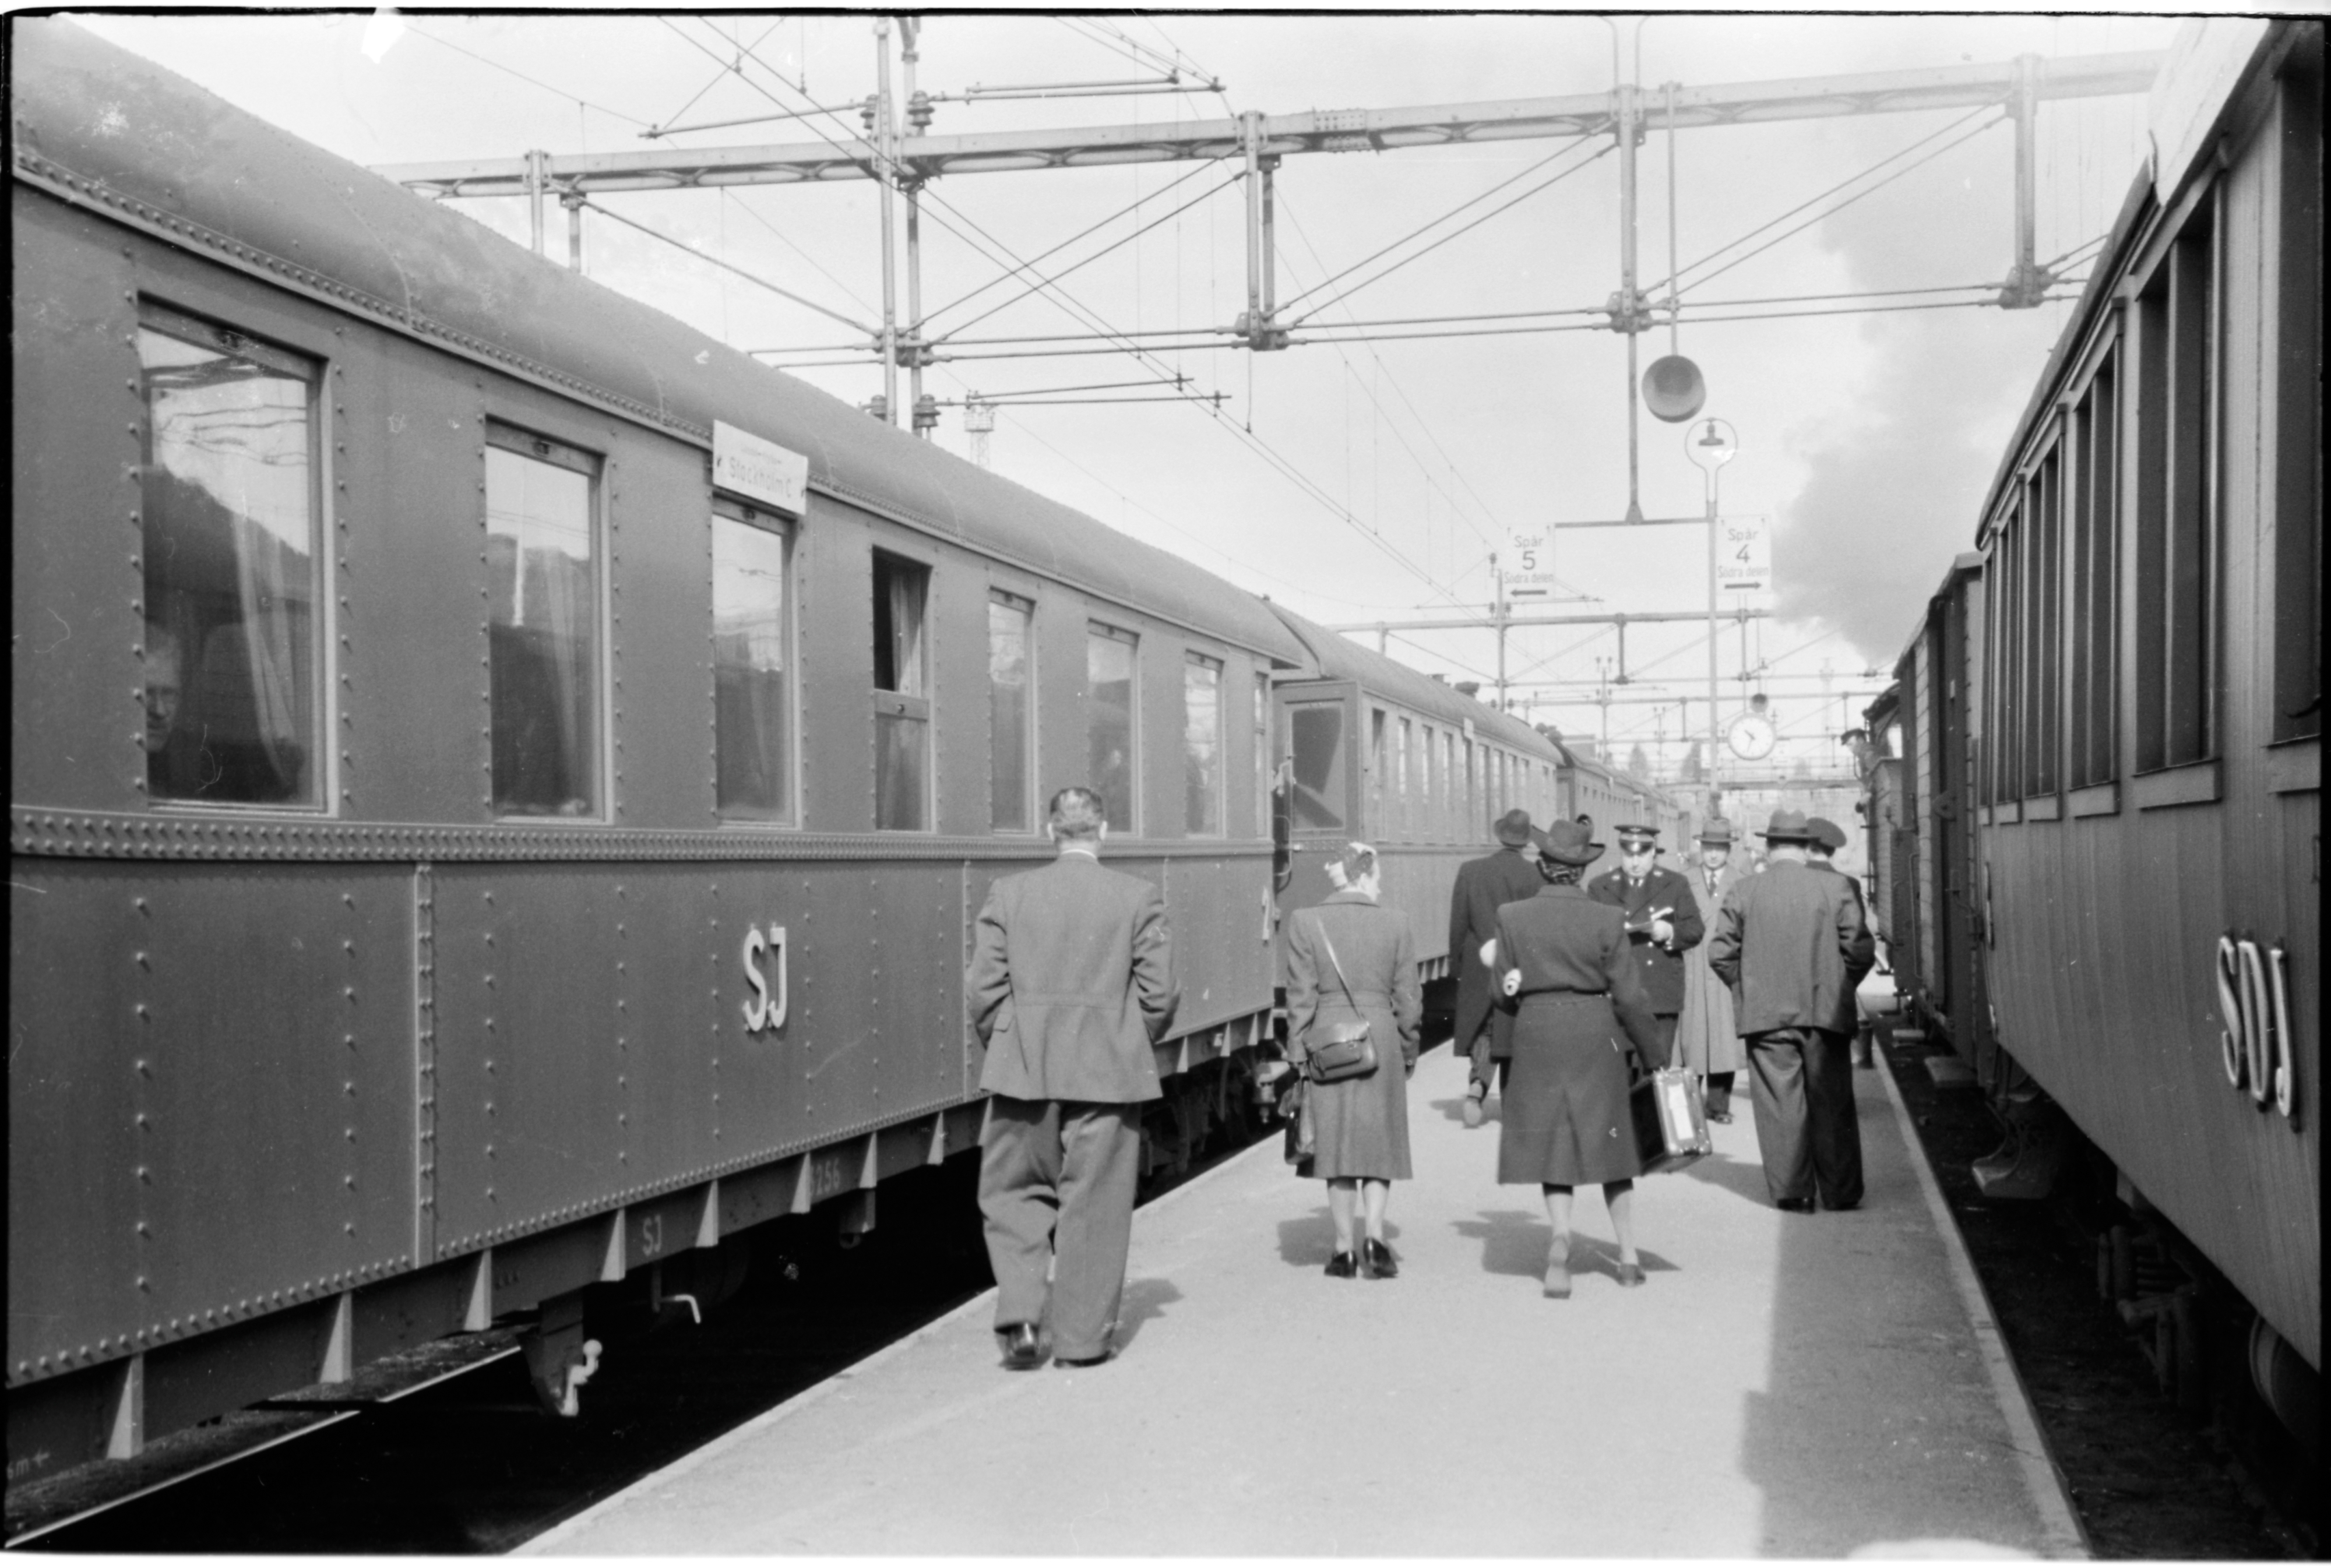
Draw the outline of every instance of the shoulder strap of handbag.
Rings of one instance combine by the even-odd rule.
[[[1347,1003],[1356,1012],[1359,1010],[1327,933],[1325,919],[1322,916],[1316,917],[1315,923],[1338,979],[1346,993]]]

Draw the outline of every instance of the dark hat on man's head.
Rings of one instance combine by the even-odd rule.
[[[1584,867],[1591,864],[1598,858],[1603,846],[1591,842],[1591,830],[1585,822],[1556,821],[1545,832],[1533,832],[1532,838],[1538,847],[1541,859],[1561,865]]]
[[[1771,842],[1809,842],[1814,840],[1804,813],[1787,810],[1776,810],[1760,836]]]
[[[1660,830],[1655,826],[1630,823],[1622,823],[1614,830],[1619,841],[1623,849],[1632,841],[1649,842],[1657,841]]]
[[[1708,820],[1698,833],[1698,841],[1702,844],[1719,844],[1728,846],[1735,841],[1732,824],[1725,817],[1717,816]]]
[[[1812,817],[1808,819],[1805,824],[1811,840],[1833,853],[1843,849],[1848,841],[1848,836],[1839,825],[1825,818]]]
[[[1515,809],[1509,811],[1494,823],[1493,830],[1496,837],[1501,844],[1510,848],[1519,848],[1532,840],[1532,821],[1526,811]]]

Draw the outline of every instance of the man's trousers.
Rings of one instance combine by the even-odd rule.
[[[984,1135],[979,1197],[991,1264],[999,1290],[995,1326],[1050,1323],[1053,1355],[1080,1361],[1108,1354],[1122,1297],[1139,1161],[1140,1105],[1022,1100],[996,1094]]]
[[[1861,1151],[1847,1034],[1808,1028],[1789,1028],[1746,1036],[1755,1123],[1768,1190],[1775,1202],[1817,1199],[1824,1209],[1851,1208],[1863,1198]]]

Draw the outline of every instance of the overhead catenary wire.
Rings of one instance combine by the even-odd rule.
[[[1433,592],[1453,603],[1462,603],[1453,592],[1388,541],[1375,528],[1363,525],[1351,511],[1262,439],[1238,425],[1223,420],[1219,407],[1212,401],[1185,395],[1178,399],[1199,406],[1238,440],[1299,490],[1367,539],[1371,545],[1420,580]],[[934,223],[998,264],[1003,264],[988,247],[1014,265],[1023,268],[1028,264],[961,210],[932,190],[925,193],[924,212]],[[1114,335],[1116,330],[1058,284],[1046,283],[1043,290],[1061,308],[1094,328]],[[1131,354],[1138,361],[1154,358],[1154,351],[1128,341],[1115,351]],[[840,145],[813,124],[811,128],[840,151]],[[768,70],[766,63],[747,49],[744,56]],[[874,166],[888,178],[890,171],[881,169],[879,156]],[[762,88],[764,96],[783,103]],[[771,71],[784,86],[782,74]],[[964,225],[959,229],[950,216]]]
[[[683,251],[699,260],[734,274],[805,308],[870,335],[876,335],[877,330],[712,254],[696,246],[585,198],[577,197],[577,204]]]
[[[403,15],[407,30],[423,38],[580,106],[632,124],[643,126],[650,123],[554,86],[429,32],[415,24],[410,12]]]

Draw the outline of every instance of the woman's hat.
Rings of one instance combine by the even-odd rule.
[[[1530,817],[1526,811],[1516,809],[1509,811],[1494,823],[1494,834],[1501,844],[1510,848],[1518,848],[1532,841],[1532,826]]]
[[[1770,842],[1811,842],[1814,838],[1804,813],[1780,810],[1774,813],[1766,829],[1759,835]]]
[[[1698,841],[1704,845],[1711,844],[1728,846],[1735,842],[1732,825],[1727,819],[1719,816],[1710,818],[1703,826],[1698,835]]]
[[[1560,865],[1582,867],[1591,864],[1598,858],[1602,846],[1591,842],[1591,830],[1583,822],[1556,821],[1543,832],[1533,832],[1532,838],[1539,849],[1541,859]]]

